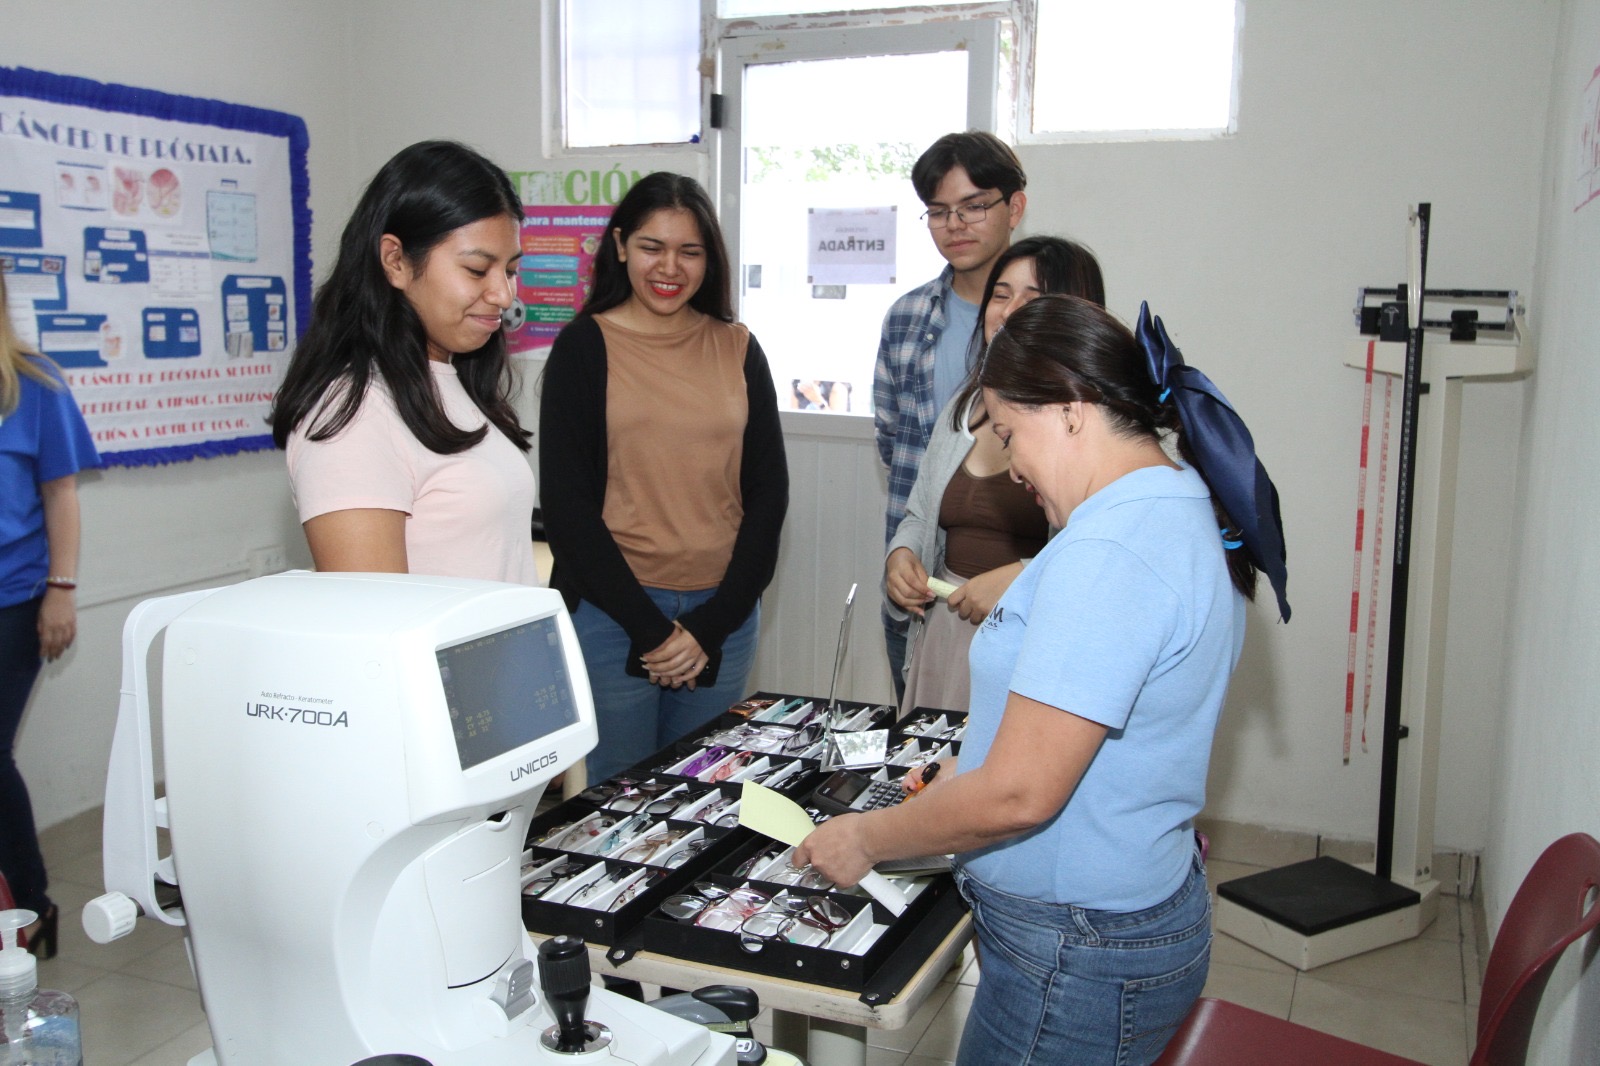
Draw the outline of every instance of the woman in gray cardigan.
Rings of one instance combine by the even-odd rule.
[[[964,710],[968,699],[967,649],[975,630],[1033,554],[1052,533],[1030,487],[1011,481],[1008,458],[998,439],[989,432],[974,365],[963,387],[939,415],[908,501],[906,515],[887,550],[883,588],[891,617],[914,618],[908,637],[904,710],[922,707]],[[1073,241],[1052,237],[1033,237],[1014,243],[995,263],[985,289],[979,326],[985,346],[1012,311],[1040,295],[1064,292],[1104,305],[1104,283],[1095,255]],[[940,606],[929,583],[929,576],[957,587]]]

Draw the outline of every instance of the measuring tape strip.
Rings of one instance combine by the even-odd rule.
[[[1366,553],[1367,498],[1375,353],[1377,341],[1369,341],[1365,368],[1358,464],[1358,480],[1342,739],[1342,763],[1348,765],[1351,753],[1356,685],[1356,664],[1361,624],[1360,600],[1363,581],[1363,558]],[[1381,573],[1383,523],[1390,438],[1393,378],[1386,373],[1378,467],[1378,490],[1374,517],[1367,613],[1360,741],[1362,751],[1367,752],[1367,728],[1371,704],[1375,659],[1375,636]]]
[[[1356,661],[1360,613],[1359,609],[1366,519],[1365,508],[1370,430],[1371,405],[1376,341],[1368,341],[1365,371],[1358,462],[1358,481],[1347,657],[1347,669],[1343,723],[1342,760],[1347,766],[1350,758],[1354,702]]]
[[[1394,378],[1385,374],[1385,390],[1379,463],[1378,498],[1376,504],[1376,519],[1373,544],[1367,629],[1365,675],[1362,709],[1361,745],[1363,753],[1367,751],[1367,727],[1372,695],[1379,588],[1381,577],[1384,508],[1386,492]]]

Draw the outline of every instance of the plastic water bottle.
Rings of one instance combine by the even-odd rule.
[[[78,1003],[67,993],[37,988],[37,963],[33,955],[19,944],[19,931],[38,919],[34,912],[23,910],[0,911],[0,1066],[83,1066]]]

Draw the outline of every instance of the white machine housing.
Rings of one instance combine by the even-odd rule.
[[[147,916],[184,925],[215,1047],[195,1062],[348,1065],[373,1054],[407,1052],[443,1064],[566,1061],[538,1041],[551,1019],[537,995],[536,951],[521,922],[519,871],[526,829],[547,781],[593,748],[597,735],[587,677],[569,617],[555,591],[479,581],[400,575],[291,573],[141,604],[124,632],[124,695],[108,782],[105,853],[107,888],[133,899]],[[582,1059],[662,1063],[733,1063],[732,1040],[596,989],[586,1016],[612,1028],[613,1045]],[[154,798],[148,692],[159,689],[166,772],[166,800]],[[156,904],[157,879],[178,884],[182,908]],[[157,826],[171,829],[172,859],[157,856]],[[163,632],[158,685],[145,677]]]

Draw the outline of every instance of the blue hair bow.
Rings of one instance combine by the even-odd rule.
[[[1275,592],[1283,621],[1288,622],[1291,610],[1286,597],[1286,551],[1277,489],[1256,455],[1251,433],[1218,388],[1199,369],[1186,365],[1180,351],[1171,341],[1159,317],[1152,318],[1147,303],[1142,303],[1136,333],[1154,385],[1177,405],[1196,467],[1231,520],[1239,527],[1241,539],[1255,566],[1268,578]]]

